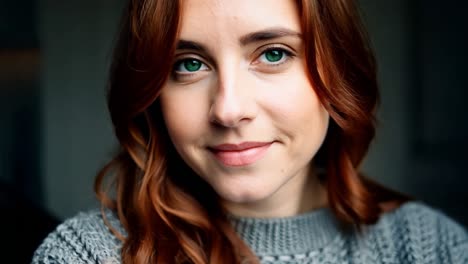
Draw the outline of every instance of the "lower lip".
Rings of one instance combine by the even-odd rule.
[[[237,167],[245,166],[250,165],[261,159],[265,155],[272,143],[266,145],[239,151],[211,151],[214,155],[216,159],[226,166]]]

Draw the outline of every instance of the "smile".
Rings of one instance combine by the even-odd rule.
[[[238,167],[250,165],[261,159],[266,153],[273,142],[244,142],[240,144],[223,144],[208,148],[211,153],[213,154],[216,159],[226,166],[234,167]]]

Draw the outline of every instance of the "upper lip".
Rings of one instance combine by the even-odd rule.
[[[210,149],[218,151],[240,151],[252,148],[260,147],[268,145],[272,143],[273,142],[241,142],[243,143],[235,144],[229,144],[231,143],[222,144],[210,147],[208,148]]]

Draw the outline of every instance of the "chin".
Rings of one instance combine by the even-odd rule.
[[[268,198],[272,193],[267,190],[266,188],[262,189],[256,188],[245,188],[241,187],[233,188],[233,186],[226,186],[225,188],[217,189],[216,192],[225,200],[232,203],[240,203],[238,204],[247,203],[253,203]]]

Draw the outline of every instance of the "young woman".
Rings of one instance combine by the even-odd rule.
[[[111,74],[108,103],[116,135],[120,143],[120,151],[96,178],[96,191],[103,209],[80,214],[59,226],[36,252],[33,263],[362,263],[468,263],[468,238],[464,229],[440,213],[371,181],[359,173],[359,167],[374,135],[375,111],[378,97],[375,62],[353,0],[254,0],[182,0],[132,0],[129,4],[116,50]]]

